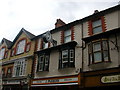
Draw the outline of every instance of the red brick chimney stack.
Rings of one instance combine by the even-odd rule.
[[[61,19],[57,19],[55,24],[55,28],[57,28],[61,26],[65,25],[65,21],[64,23]]]

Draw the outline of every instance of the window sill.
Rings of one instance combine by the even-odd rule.
[[[105,61],[103,62],[99,62],[91,64],[88,65],[89,68],[96,69],[100,69],[105,68],[110,66],[111,62],[112,61]]]
[[[105,61],[101,62],[98,62],[90,64],[88,66],[101,64],[107,63],[111,63],[111,61]]]
[[[76,67],[66,67],[64,68],[60,68],[57,70],[61,70],[70,69],[74,69]]]

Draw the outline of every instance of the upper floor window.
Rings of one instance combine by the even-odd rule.
[[[17,60],[14,64],[14,70],[13,77],[24,76],[25,75],[26,67],[26,62],[24,58],[22,59]]]
[[[0,59],[4,59],[5,52],[5,48],[1,48],[3,49],[0,49]]]
[[[16,50],[16,54],[20,54],[24,52],[25,48],[26,40],[21,40],[17,45]]]
[[[97,20],[92,22],[93,31],[93,35],[94,34],[102,32],[102,26],[101,19]]]
[[[12,67],[8,67],[7,72],[7,77],[12,77]]]
[[[74,40],[74,27],[71,27],[70,29],[63,31],[65,30],[61,31],[61,43],[66,43],[71,41]]]
[[[64,32],[64,43],[71,41],[71,30],[67,30],[65,31]]]
[[[44,42],[43,43],[43,49],[49,48],[48,47],[48,43]]]
[[[89,21],[88,24],[89,35],[92,35],[97,34],[103,32],[107,31],[106,30],[106,27],[105,20],[104,16],[103,16],[99,18],[94,20]]]
[[[62,50],[60,53],[59,62],[59,66],[60,70],[62,68],[74,67],[75,65],[74,66],[75,58],[75,53],[74,49],[65,49],[67,50]]]
[[[91,42],[88,47],[89,48],[88,53],[89,51],[89,64],[97,63],[101,62],[110,61],[109,55],[109,51],[108,46],[109,48],[108,43],[108,41],[106,40],[102,40],[95,42]]]
[[[2,68],[2,77],[5,77],[5,68]]]
[[[45,55],[39,55],[38,58],[38,62],[37,71],[48,71],[49,69],[49,60],[50,58],[48,54],[43,54]]]

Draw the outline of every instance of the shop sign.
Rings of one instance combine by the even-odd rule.
[[[104,83],[111,83],[120,82],[120,74],[118,75],[114,75],[108,76],[104,76],[101,78],[101,82]]]
[[[78,77],[72,77],[68,78],[58,79],[54,79],[42,80],[33,81],[33,84],[38,84],[39,82],[39,84],[52,83],[60,83],[71,82],[78,81]]]
[[[12,81],[3,81],[3,84],[20,84],[20,81],[19,80],[16,80]]]

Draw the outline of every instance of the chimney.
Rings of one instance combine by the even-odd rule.
[[[99,11],[98,10],[94,10],[94,14],[98,13]]]
[[[65,21],[64,23],[61,19],[57,19],[55,24],[55,28],[57,28],[61,26],[65,25]]]

